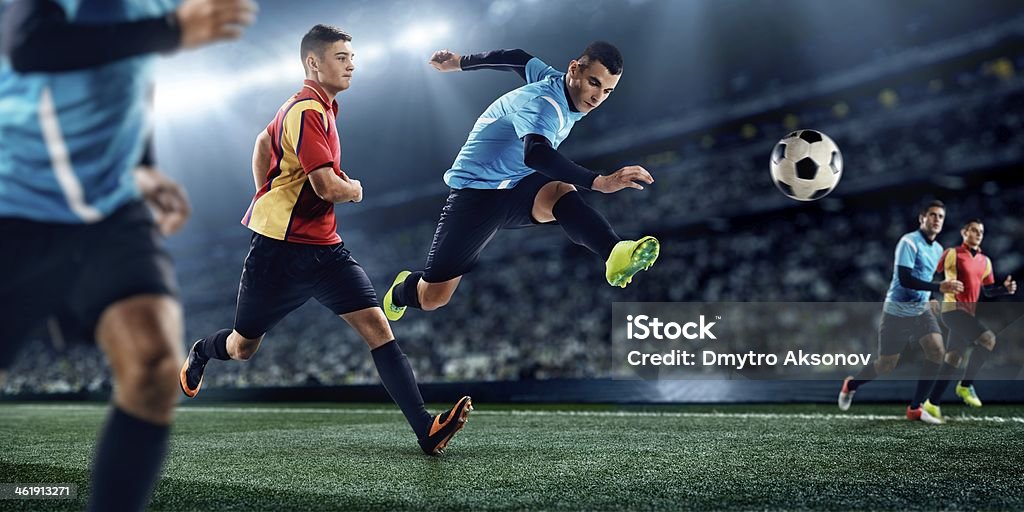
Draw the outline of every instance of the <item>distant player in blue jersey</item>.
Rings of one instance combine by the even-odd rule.
[[[164,460],[177,389],[176,377],[183,328],[172,264],[162,238],[180,229],[190,211],[181,188],[155,169],[148,141],[151,131],[148,105],[152,87],[152,64],[156,54],[237,37],[256,14],[251,0],[186,0],[179,5],[171,0],[20,0],[3,5],[0,70],[0,254],[0,368],[8,367],[32,329],[57,310],[67,310],[93,335],[108,357],[115,382],[112,411],[99,438],[93,465],[89,510],[140,510],[145,507]]]
[[[906,412],[907,419],[936,424],[941,423],[941,418],[933,416],[922,404],[931,390],[944,356],[944,346],[939,325],[928,303],[932,293],[960,293],[964,285],[958,280],[948,280],[940,283],[932,281],[943,250],[936,238],[942,229],[945,218],[945,205],[937,200],[929,203],[919,215],[919,229],[902,236],[897,245],[892,279],[883,306],[883,316],[879,332],[879,357],[875,362],[867,365],[855,376],[844,380],[838,399],[839,408],[844,411],[849,409],[854,394],[859,387],[881,375],[888,374],[896,367],[901,353],[908,343],[917,340],[924,352],[924,358],[914,396]]]
[[[635,274],[652,266],[659,254],[660,244],[652,235],[635,241],[621,240],[604,217],[585,202],[576,187],[612,194],[626,188],[642,189],[655,180],[641,166],[628,166],[604,176],[574,163],[556,151],[576,123],[606,100],[620,80],[624,62],[618,49],[607,42],[594,42],[576,59],[570,62],[566,73],[557,70],[522,50],[503,50],[464,56],[445,50],[435,52],[429,63],[442,72],[483,69],[512,70],[528,83],[496,99],[477,120],[458,156],[443,178],[452,190],[444,206],[423,271],[401,271],[384,297],[384,310],[390,320],[399,320],[407,307],[431,311],[448,304],[463,275],[472,270],[483,250],[500,229],[558,223],[572,242],[585,246],[606,261],[606,280],[613,286],[625,287]]]

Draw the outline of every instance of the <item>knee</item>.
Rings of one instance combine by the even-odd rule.
[[[425,311],[432,311],[447,305],[451,297],[446,294],[427,294],[421,298],[420,302],[421,308]]]
[[[230,343],[231,339],[229,337],[229,354],[232,359],[243,361],[246,361],[252,358],[259,348],[261,340],[259,338],[255,339],[240,338],[236,343]]]
[[[990,331],[986,331],[988,332],[983,333],[976,342],[978,346],[985,349],[989,351],[993,350],[996,344],[996,340],[995,335]]]
[[[895,368],[897,364],[898,360],[896,359],[880,359],[876,364],[876,373],[880,375],[891,373]]]
[[[960,353],[956,351],[948,351],[945,355],[944,359],[947,364],[953,367],[959,367],[962,362],[962,357]]]
[[[146,408],[155,411],[166,411],[171,409],[177,398],[177,388],[180,359],[171,347],[163,346],[138,351],[133,357],[125,358],[119,372],[115,374],[118,388]]]

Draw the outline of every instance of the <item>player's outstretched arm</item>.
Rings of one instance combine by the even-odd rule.
[[[316,194],[323,200],[335,203],[346,202],[361,202],[363,194],[360,180],[351,179],[342,171],[335,172],[332,167],[323,167],[308,173],[309,180]]]
[[[429,62],[435,69],[442,72],[465,71],[481,69],[489,69],[516,72],[526,81],[526,65],[534,57],[521,49],[500,50],[463,56],[445,49],[433,53]]]
[[[253,22],[258,6],[251,0],[185,0],[177,9],[162,16],[126,22],[88,24],[71,22],[59,4],[52,0],[16,0],[5,8],[0,29],[0,50],[9,57],[13,69],[18,72],[51,72],[70,71],[103,65],[126,58],[157,52],[169,52],[179,48],[191,48],[218,41],[240,37],[242,28]]]

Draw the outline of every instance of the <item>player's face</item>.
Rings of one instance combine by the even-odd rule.
[[[935,236],[941,232],[943,226],[945,215],[945,209],[938,207],[930,207],[924,214],[920,216],[920,229],[927,234],[931,236]]]
[[[964,243],[964,244],[973,249],[975,249],[979,247],[984,236],[984,225],[977,223],[971,223],[964,227],[961,231]]]
[[[612,75],[601,62],[591,62],[587,67],[582,67],[576,59],[570,62],[567,77],[567,87],[571,98],[577,110],[584,113],[590,112],[602,104],[616,87],[621,75]]]
[[[326,90],[335,94],[349,88],[352,76],[355,68],[354,61],[355,54],[349,41],[338,41],[326,47],[321,56],[311,55],[313,61],[310,66],[318,83]]]

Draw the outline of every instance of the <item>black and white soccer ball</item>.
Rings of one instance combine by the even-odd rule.
[[[826,196],[836,187],[842,175],[843,162],[841,153],[835,142],[823,133],[810,129],[793,131],[776,144],[771,154],[770,164],[771,176],[774,183],[781,192],[790,198],[801,201],[813,201]]]

